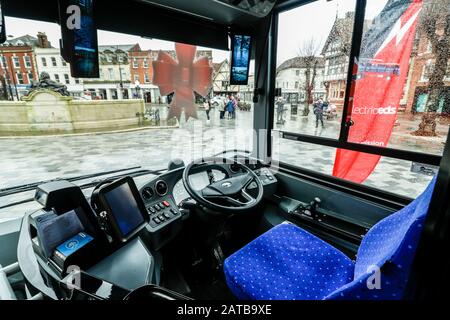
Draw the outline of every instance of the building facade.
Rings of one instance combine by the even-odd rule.
[[[134,95],[138,95],[142,97],[147,103],[154,103],[158,102],[159,92],[158,87],[152,84],[153,80],[153,65],[152,61],[156,59],[156,54],[150,50],[142,50],[138,44],[129,51],[130,63],[131,86],[132,86],[134,91]]]
[[[415,41],[410,61],[410,68],[407,82],[405,86],[404,95],[403,99],[400,105],[400,112],[411,113],[421,113],[427,111],[426,106],[428,99],[430,77],[435,67],[435,62],[436,56],[431,43],[424,31],[419,28],[417,28]],[[450,114],[450,58],[447,62],[447,70],[444,79],[444,91],[438,105],[437,112],[441,114]],[[437,28],[439,30],[439,24]]]
[[[43,72],[48,73],[51,79],[67,86],[67,89],[70,94],[75,97],[80,97],[84,95],[83,80],[74,78],[71,75],[70,64],[66,62],[60,53],[60,49],[52,47],[45,34],[46,33],[38,33],[36,46],[35,44],[34,51],[38,73],[38,77]]]
[[[248,84],[246,85],[240,85],[239,87],[238,98],[241,100],[251,103],[253,100],[255,85],[255,79],[254,75],[249,75],[248,80]]]
[[[305,57],[298,57],[287,60],[277,68],[276,85],[277,88],[281,88],[282,94],[285,101],[290,104],[306,104],[307,95],[306,88],[306,70],[310,69],[311,76],[314,71],[312,66],[315,65],[316,71],[315,69],[316,74],[314,82],[314,87],[312,92],[314,100],[320,99],[324,99],[326,95],[326,89],[324,83],[324,67],[325,63],[323,58],[316,57],[314,63],[309,63]]]
[[[354,18],[354,12],[347,12],[344,18],[337,17],[327,38],[321,54],[325,58],[324,72],[324,76],[323,80],[326,91],[325,99],[330,103],[335,105],[341,110],[344,104],[350,52],[352,38]]]
[[[2,97],[10,99],[18,99],[26,93],[33,82],[38,76],[36,63],[33,46],[36,44],[37,39],[28,35],[25,36],[9,40],[0,46],[0,80],[2,83]]]
[[[240,90],[239,85],[230,85],[230,66],[227,58],[220,63],[213,63],[213,77],[212,94],[215,96],[219,95],[220,96],[236,95]]]
[[[130,61],[128,53],[135,45],[113,45],[109,46],[99,46],[99,79],[84,79],[84,88],[93,99],[106,99],[110,100],[125,99],[131,99],[133,96],[131,85],[130,65]]]

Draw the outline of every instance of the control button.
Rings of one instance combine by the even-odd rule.
[[[154,208],[150,207],[149,206],[148,211],[153,214],[157,212],[156,211]]]
[[[170,219],[170,215],[167,213],[165,213],[163,214],[166,219]]]
[[[158,225],[161,224],[162,221],[157,217],[156,217],[154,219],[153,217],[153,221]]]
[[[174,209],[170,209],[170,212],[174,215],[178,215],[178,211]]]
[[[161,211],[161,209],[158,204],[157,204],[153,206],[156,211]]]
[[[164,216],[163,215],[159,215],[161,216],[157,216],[159,217],[157,218],[163,222],[166,220]]]
[[[162,204],[163,206],[168,208],[169,206],[170,208],[170,203],[167,201],[163,201]]]

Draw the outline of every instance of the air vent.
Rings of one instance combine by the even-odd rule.
[[[141,193],[142,193],[142,198],[143,196],[144,200],[151,200],[154,195],[154,194],[153,190],[149,187],[147,187],[143,189]]]
[[[168,190],[168,188],[167,183],[161,180],[156,182],[155,187],[156,192],[159,196],[163,196],[167,194]]]

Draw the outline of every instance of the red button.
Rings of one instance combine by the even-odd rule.
[[[164,201],[162,202],[165,207],[170,207],[170,203],[168,201]]]

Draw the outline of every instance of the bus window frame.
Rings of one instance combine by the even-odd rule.
[[[347,74],[347,82],[339,138],[337,139],[318,137],[306,134],[290,132],[281,130],[274,130],[272,122],[269,125],[268,131],[280,132],[281,138],[318,145],[373,154],[396,159],[422,163],[435,166],[440,166],[443,156],[432,154],[399,149],[387,148],[348,142],[349,128],[349,122],[351,114],[351,110],[349,110],[349,103],[352,78],[353,61],[359,58],[360,49],[363,35],[363,29],[365,14],[367,0],[356,0],[355,17],[352,36],[351,49]],[[274,54],[272,54],[269,63],[272,69],[276,71],[277,48],[276,44],[278,36],[278,26],[273,24],[278,24],[279,16],[281,13],[315,2],[315,0],[291,0],[276,6],[273,13],[274,17],[271,30],[271,37],[275,43]],[[279,158],[280,167],[303,169],[301,167],[283,163]],[[271,138],[268,141],[268,158],[271,159],[272,155]],[[271,79],[270,86],[275,90],[275,80]],[[272,106],[269,110],[271,114],[270,118],[273,119],[274,109]],[[340,183],[345,180],[332,177],[335,181],[340,181]],[[269,101],[274,101],[275,97],[270,95]],[[398,196],[401,199],[406,197]],[[362,184],[358,186],[364,187]]]

